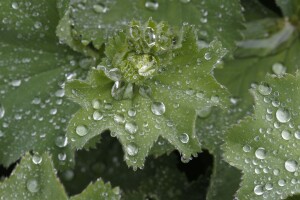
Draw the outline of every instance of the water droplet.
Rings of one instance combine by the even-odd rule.
[[[266,157],[266,150],[263,148],[262,147],[258,148],[255,152],[255,156],[259,159],[265,159]]]
[[[133,134],[137,132],[138,128],[137,124],[134,122],[127,122],[125,125],[125,129],[128,133]]]
[[[116,114],[115,116],[114,114],[114,122],[118,124],[124,124],[125,123],[125,119],[124,115],[120,114]]]
[[[149,27],[147,27],[145,31],[145,33],[144,38],[148,46],[151,47],[155,45],[156,43],[156,36],[153,28]]]
[[[189,137],[187,133],[182,133],[179,137],[180,141],[185,144],[189,142]]]
[[[300,131],[296,131],[294,135],[296,139],[300,139]]]
[[[251,148],[249,145],[245,145],[243,148],[243,151],[246,152],[250,152]]]
[[[214,103],[219,103],[220,100],[218,96],[211,96],[211,101]]]
[[[38,155],[33,155],[32,160],[33,163],[36,164],[40,164],[42,161],[42,157]]]
[[[35,179],[30,179],[28,180],[26,185],[28,190],[32,193],[35,193],[39,191],[39,184],[37,180]]]
[[[211,112],[211,107],[204,107],[206,108],[202,108],[202,109],[198,111],[198,116],[202,118],[205,118],[209,116]]]
[[[100,101],[96,99],[95,98],[92,102],[92,107],[95,109],[100,109],[101,105]]]
[[[132,99],[133,95],[133,84],[132,83],[128,83],[126,87],[123,95],[123,99]]]
[[[284,140],[288,140],[291,139],[291,135],[290,131],[286,130],[283,130],[281,133],[281,135]]]
[[[56,136],[55,142],[56,146],[57,146],[61,148],[67,146],[68,142],[68,138],[64,136],[58,136],[57,138]]]
[[[298,164],[295,160],[287,160],[285,163],[285,169],[290,172],[295,172],[297,170]]]
[[[268,182],[265,186],[265,189],[268,190],[272,190],[273,188],[273,184],[269,183]]]
[[[94,111],[93,115],[93,119],[97,121],[99,121],[103,119],[103,114],[102,113],[98,111]]]
[[[21,80],[13,80],[11,83],[12,86],[15,87],[19,87],[21,84]]]
[[[151,110],[153,114],[158,115],[158,116],[164,114],[166,110],[164,103],[160,102],[153,102],[151,106]]]
[[[76,132],[79,136],[83,136],[87,134],[88,132],[88,131],[87,127],[83,125],[80,125],[76,127]]]
[[[2,119],[4,117],[5,113],[5,109],[3,105],[1,103],[0,105],[0,119]]]
[[[11,5],[13,9],[17,10],[19,8],[18,3],[15,2],[14,1]]]
[[[112,80],[114,81],[118,81],[121,80],[122,76],[122,75],[119,69],[117,68],[113,68],[108,71],[105,71],[106,76]]]
[[[127,151],[128,155],[133,156],[137,155],[138,151],[138,147],[133,143],[129,143],[131,144],[128,144],[126,148],[126,153]]]
[[[183,3],[188,3],[192,0],[179,0]]]
[[[93,10],[97,13],[105,13],[109,10],[108,9],[105,5],[101,4],[96,4],[94,5],[93,6]]]
[[[62,161],[66,160],[67,155],[65,154],[67,153],[60,153],[58,154],[58,158],[61,162]]]
[[[55,94],[56,97],[64,97],[65,93],[66,92],[62,89],[60,89],[56,91]]]
[[[286,182],[285,180],[281,179],[278,181],[278,185],[281,186],[285,186]]]
[[[135,109],[129,109],[128,112],[128,116],[133,117],[135,117],[137,112],[136,111]]]
[[[276,117],[279,122],[284,123],[289,122],[291,118],[290,112],[286,109],[280,108],[276,111]]]
[[[263,95],[269,95],[272,91],[272,89],[267,83],[263,83],[259,85],[258,88],[259,93]]]
[[[148,9],[153,10],[157,10],[159,6],[159,3],[155,0],[150,0],[152,1],[148,1],[145,3],[145,7]]]
[[[119,100],[123,99],[123,95],[125,90],[125,83],[121,81],[116,81],[113,86],[111,90],[111,94],[114,99]]]
[[[263,186],[262,185],[258,185],[254,187],[254,193],[257,195],[263,195],[264,191],[263,190]]]
[[[204,57],[206,60],[210,60],[212,58],[210,53],[208,52],[206,53],[205,53]]]
[[[284,75],[286,71],[286,67],[285,67],[280,63],[275,63],[272,65],[272,69],[274,73],[275,74],[279,76]]]

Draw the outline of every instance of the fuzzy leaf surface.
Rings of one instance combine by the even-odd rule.
[[[70,118],[70,115],[78,109],[77,105],[64,98],[63,83],[67,78],[73,77],[76,75],[80,77],[83,73],[81,66],[86,66],[87,60],[82,61],[83,57],[69,50],[69,48],[59,45],[55,33],[56,26],[59,20],[56,5],[56,1],[32,1],[34,2],[5,0],[0,2],[0,16],[1,20],[0,39],[0,53],[1,57],[0,66],[0,104],[1,114],[0,121],[1,125],[0,132],[1,137],[0,144],[0,163],[7,166],[19,159],[21,155],[30,150],[41,152],[48,150],[53,154],[55,164],[60,164],[61,167],[69,165],[73,162],[73,154],[68,146],[64,145],[61,141],[65,134],[66,124]],[[66,153],[67,159],[61,162],[58,158],[58,153]],[[58,146],[55,144],[61,142]]]
[[[299,112],[299,96],[300,92],[299,83],[299,74],[293,75],[286,74],[280,77],[268,75],[264,83],[251,91],[255,99],[255,107],[253,117],[247,117],[241,122],[230,129],[226,135],[224,147],[225,153],[225,159],[232,165],[242,170],[243,174],[241,186],[237,193],[237,197],[243,199],[276,199],[285,198],[293,194],[299,193],[300,189],[297,183],[297,176],[299,172],[299,141],[300,135],[298,123],[300,123]]]

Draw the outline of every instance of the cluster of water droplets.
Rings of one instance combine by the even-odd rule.
[[[259,97],[263,101],[256,104],[259,110],[265,109],[265,115],[261,116],[262,120],[269,126],[260,127],[256,129],[258,134],[253,139],[253,141],[243,146],[243,151],[246,155],[245,162],[248,166],[249,169],[253,170],[255,174],[265,176],[271,176],[263,181],[255,181],[255,185],[253,191],[256,195],[265,197],[284,198],[289,194],[284,192],[284,187],[288,187],[290,191],[295,191],[295,185],[300,183],[299,174],[299,166],[300,158],[295,156],[295,149],[297,149],[300,141],[300,124],[296,125],[297,120],[292,117],[297,116],[297,111],[292,110],[295,108],[289,93],[288,95],[285,91],[280,91],[272,87],[267,83],[262,83],[254,87],[256,87]],[[277,62],[273,66],[274,73],[278,76],[283,76],[285,72],[285,68]],[[278,157],[282,160],[277,161],[278,165],[270,165],[268,162]],[[274,146],[273,143],[278,143],[278,146]],[[264,144],[265,139],[266,146],[262,145]],[[254,156],[255,159],[250,159]],[[282,94],[285,97],[281,97]]]

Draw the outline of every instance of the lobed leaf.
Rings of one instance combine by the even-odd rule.
[[[294,76],[287,74],[280,77],[268,75],[266,81],[251,91],[255,99],[255,107],[253,117],[248,117],[240,123],[231,128],[228,132],[224,146],[226,160],[232,165],[242,170],[243,172],[241,187],[238,191],[237,197],[241,199],[280,199],[299,193],[299,186],[297,183],[299,156],[298,148],[299,148],[299,107],[298,103],[299,93],[299,73]]]

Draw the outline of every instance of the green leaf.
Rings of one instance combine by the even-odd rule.
[[[243,14],[247,22],[266,18],[274,18],[279,16],[273,11],[267,7],[261,4],[260,1],[252,0],[241,0],[241,3],[244,9],[244,10]]]
[[[290,195],[299,193],[300,188],[297,182],[299,155],[299,140],[300,136],[298,123],[300,122],[299,113],[299,106],[297,102],[299,102],[299,74],[293,75],[287,74],[279,77],[268,75],[263,83],[251,91],[255,99],[255,108],[253,117],[248,117],[228,131],[224,146],[225,154],[225,158],[231,165],[235,166],[243,171],[243,179],[239,190],[236,197],[244,199],[283,199]]]
[[[99,49],[105,41],[107,37],[112,35],[116,30],[121,29],[133,19],[145,21],[151,17],[157,21],[167,21],[170,25],[180,29],[183,23],[194,24],[200,30],[198,33],[200,38],[208,42],[217,37],[227,49],[232,50],[235,48],[235,41],[240,39],[239,29],[242,29],[243,18],[240,4],[238,0],[228,1],[223,0],[213,1],[196,0],[186,1],[171,1],[165,0],[159,1],[133,0],[129,1],[115,0],[106,2],[95,0],[88,1],[80,0],[71,0],[71,17],[74,23],[74,37],[86,44],[92,42],[93,46]]]
[[[102,179],[96,179],[98,180],[94,183],[89,185],[82,193],[70,198],[70,200],[83,200],[100,199],[119,200],[121,197],[120,193],[120,189],[118,187],[114,188],[113,189],[109,183],[107,183],[105,184]]]
[[[55,33],[56,26],[59,19],[56,6],[56,1],[33,1],[35,2],[3,0],[0,4],[0,16],[1,20],[0,41],[0,52],[1,56],[0,69],[0,106],[2,113],[0,121],[1,122],[0,135],[0,163],[7,166],[19,159],[26,152],[32,150],[41,153],[45,151],[49,151],[53,154],[54,162],[62,168],[72,164],[74,157],[73,153],[68,146],[65,137],[65,132],[66,124],[70,118],[70,115],[78,109],[76,105],[64,98],[63,82],[75,76],[81,77],[84,76],[84,68],[91,61],[78,54],[74,53],[64,46],[59,45]]]
[[[67,83],[66,88],[66,94],[75,102],[81,105],[83,108],[77,112],[69,124],[68,133],[71,139],[73,147],[81,148],[92,138],[98,135],[104,130],[109,129],[120,141],[125,152],[125,159],[129,166],[138,167],[143,167],[144,160],[153,144],[160,136],[169,141],[182,155],[186,159],[192,155],[200,151],[198,140],[195,137],[194,128],[194,124],[196,117],[196,110],[201,107],[225,104],[223,98],[228,93],[215,80],[211,74],[211,71],[219,60],[224,55],[224,51],[218,42],[212,42],[208,48],[199,49],[196,43],[196,36],[193,28],[189,26],[185,26],[182,31],[180,38],[180,47],[174,50],[172,64],[167,65],[163,65],[163,71],[158,70],[159,74],[138,84],[128,82],[127,89],[133,87],[132,94],[132,98],[119,100],[115,100],[114,88],[112,89],[115,83],[111,79],[107,78],[102,70],[92,69],[86,82],[77,80]],[[134,64],[129,64],[130,70],[136,70]],[[156,60],[161,61],[154,55]],[[115,63],[115,59],[110,62]],[[110,71],[104,73],[108,74],[112,71]]]
[[[56,173],[54,169],[53,164],[50,157],[46,153],[39,157],[35,156],[31,157],[28,153],[22,159],[20,164],[17,165],[16,169],[12,172],[11,176],[0,183],[0,195],[2,199],[11,200],[15,199],[32,200],[38,200],[42,199],[49,200],[55,199],[62,200],[68,200],[63,187],[59,181],[56,177]]]
[[[284,15],[288,17],[299,19],[300,15],[300,2],[296,0],[276,0],[277,5],[280,7]]]
[[[247,90],[259,82],[263,81],[266,74],[270,73],[276,74],[293,73],[300,68],[300,62],[298,54],[300,47],[300,40],[297,38],[289,39],[289,44],[280,49],[268,48],[268,55],[263,57],[259,55],[264,50],[255,48],[251,49],[251,48],[244,49],[240,47],[236,52],[237,58],[233,60],[225,60],[223,69],[215,69],[214,74],[217,80],[222,84],[227,87],[233,96],[240,99],[241,103],[241,108],[246,112],[252,109],[253,99]],[[269,24],[270,29],[274,29],[280,23],[289,23],[285,21],[274,19],[268,19],[257,22],[260,24]],[[248,37],[252,37],[252,39],[256,37],[260,38],[264,34],[272,32],[271,30],[267,29],[259,33],[250,28],[247,32]],[[254,21],[251,26],[246,26],[247,28],[254,27]]]

